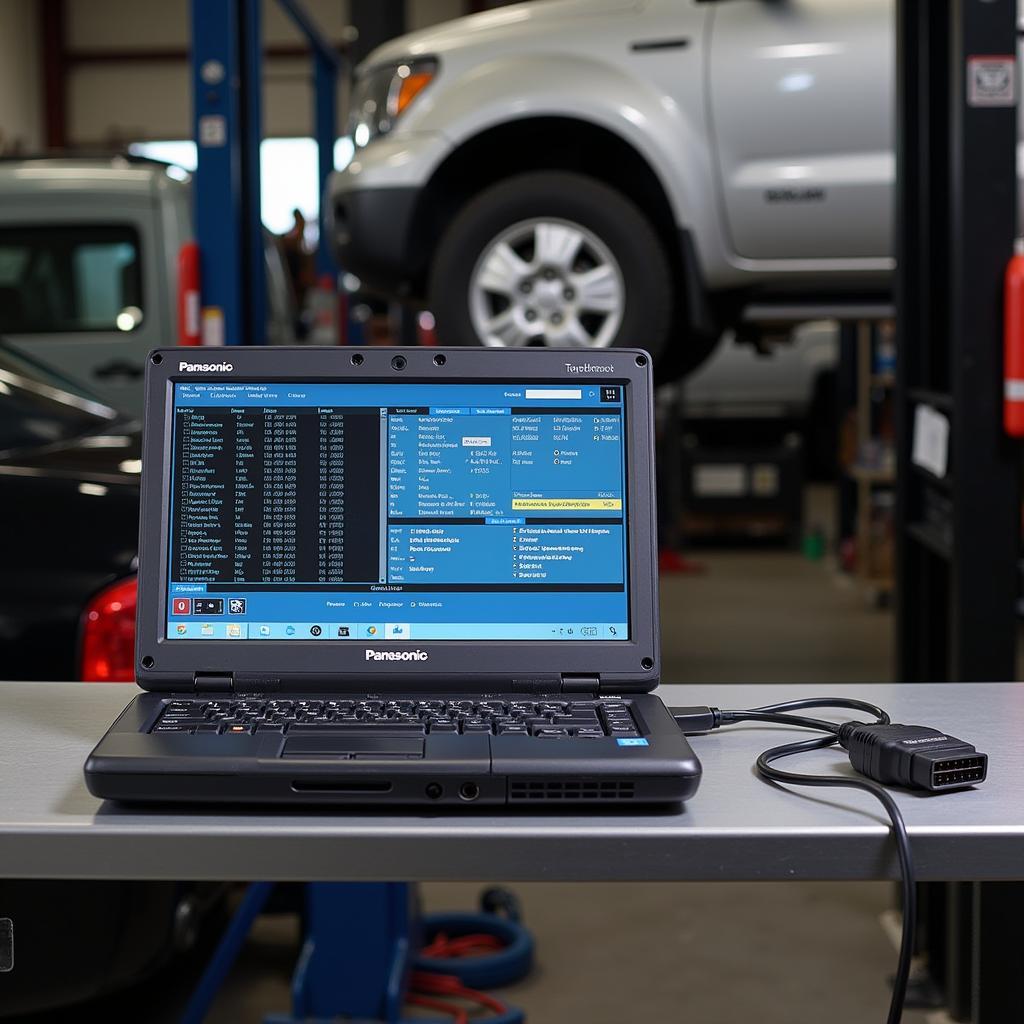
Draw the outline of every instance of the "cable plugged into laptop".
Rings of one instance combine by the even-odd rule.
[[[901,1020],[913,955],[916,912],[915,874],[911,847],[902,813],[885,785],[939,792],[976,785],[986,779],[988,757],[970,744],[928,726],[892,724],[886,711],[869,703],[846,698],[810,698],[742,710],[725,710],[709,706],[669,708],[680,729],[688,736],[743,722],[770,723],[813,730],[825,734],[776,746],[762,752],[755,763],[760,777],[774,784],[854,788],[869,792],[881,803],[891,823],[900,867],[902,898],[902,932],[898,965],[894,979],[887,1024],[897,1024]],[[772,763],[788,756],[839,744],[845,749],[858,776],[804,774],[782,770]],[[853,710],[870,715],[876,721],[835,723],[794,713],[813,708]]]

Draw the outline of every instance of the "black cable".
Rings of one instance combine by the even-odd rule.
[[[881,724],[889,724],[891,718],[884,710],[868,702],[856,699],[839,697],[828,697],[826,698],[805,698],[761,706],[752,710],[768,712],[783,712],[813,708],[838,708],[861,711],[874,717]]]
[[[790,711],[811,708],[840,708],[862,711],[875,717],[877,724],[890,724],[889,716],[884,710],[867,702],[846,698],[808,698],[742,710],[715,710],[717,726],[737,723],[743,721],[763,721],[778,724],[790,725],[832,733],[839,735],[841,724],[786,713]]]
[[[795,754],[836,745],[840,740],[841,724],[786,713],[793,711],[816,708],[839,708],[863,712],[875,718],[877,725],[889,726],[890,718],[884,710],[867,702],[846,698],[807,698],[742,710],[720,710],[716,708],[677,709],[676,720],[685,732],[689,723],[698,732],[744,722],[767,722],[825,732],[826,736],[774,746],[760,754],[756,762],[757,771],[764,780],[778,784],[856,788],[872,794],[881,803],[889,818],[900,864],[902,896],[902,931],[898,961],[886,1024],[900,1024],[908,984],[913,952],[916,911],[916,886],[911,847],[902,814],[892,797],[880,784],[868,778],[812,775],[790,772],[774,767],[772,762]]]
[[[902,814],[889,792],[879,784],[866,778],[811,775],[790,772],[774,767],[771,762],[791,755],[836,744],[839,738],[833,734],[817,738],[780,745],[764,751],[757,759],[756,766],[761,777],[776,783],[808,786],[857,788],[872,794],[883,806],[890,820],[900,862],[902,897],[902,931],[898,961],[886,1024],[900,1024],[912,962],[916,911],[916,883],[911,848]]]
[[[721,711],[719,724],[723,726],[735,724],[742,722],[763,722],[795,726],[830,733],[838,737],[840,724],[827,721],[782,713],[751,709],[735,711]]]
[[[989,757],[971,744],[930,726],[893,724],[885,710],[863,700],[835,697],[800,699],[743,710],[723,710],[709,706],[683,707],[669,709],[679,727],[686,734],[703,733],[742,722],[766,722],[825,732],[824,736],[769,748],[759,756],[755,765],[762,779],[775,784],[856,788],[872,794],[882,805],[891,823],[899,860],[903,897],[901,942],[887,1024],[899,1024],[911,968],[916,913],[914,865],[903,815],[884,785],[896,785],[935,793],[972,787],[986,781]],[[798,774],[773,767],[772,763],[784,757],[835,745],[844,748],[857,775],[852,777]],[[875,722],[846,721],[841,724],[790,713],[815,708],[854,710],[873,716]]]

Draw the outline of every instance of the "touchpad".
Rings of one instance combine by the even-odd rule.
[[[281,757],[304,757],[327,756],[363,758],[376,757],[409,758],[423,758],[424,742],[421,738],[376,736],[358,737],[325,734],[321,736],[306,736],[287,739]]]

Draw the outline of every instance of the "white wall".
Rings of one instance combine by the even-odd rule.
[[[39,24],[35,0],[0,0],[0,153],[17,149],[24,151],[39,151],[43,145],[42,100],[42,81],[39,57]]]
[[[69,79],[68,134],[70,143],[86,147],[116,146],[132,140],[190,138],[192,133],[190,75],[186,61],[147,63],[93,63],[74,66]],[[68,50],[170,48],[187,48],[189,41],[189,0],[67,0],[67,40]],[[312,134],[312,62],[279,58],[264,61],[264,135],[292,137]],[[409,29],[424,27],[465,13],[466,0],[379,0],[388,3],[404,2]],[[304,6],[328,39],[340,40],[350,19],[347,0],[303,0]],[[266,45],[302,44],[303,38],[274,0],[263,0],[263,31]]]

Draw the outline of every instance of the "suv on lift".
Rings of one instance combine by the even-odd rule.
[[[853,314],[888,302],[893,268],[894,0],[542,0],[475,15],[395,39],[373,52],[357,71],[350,120],[355,159],[330,182],[330,207],[339,259],[369,289],[427,304],[436,317],[440,339],[447,344],[603,346],[640,343],[660,357],[663,376],[698,365],[727,325],[755,336],[793,322]]]
[[[191,176],[179,167],[140,158],[117,156],[105,158],[15,158],[0,160],[0,331],[10,346],[50,366],[121,411],[139,416],[143,403],[142,375],[145,355],[151,348],[177,344],[178,258],[182,245],[192,240]],[[268,341],[286,344],[294,341],[294,303],[283,260],[270,235],[265,236],[268,306]]]

